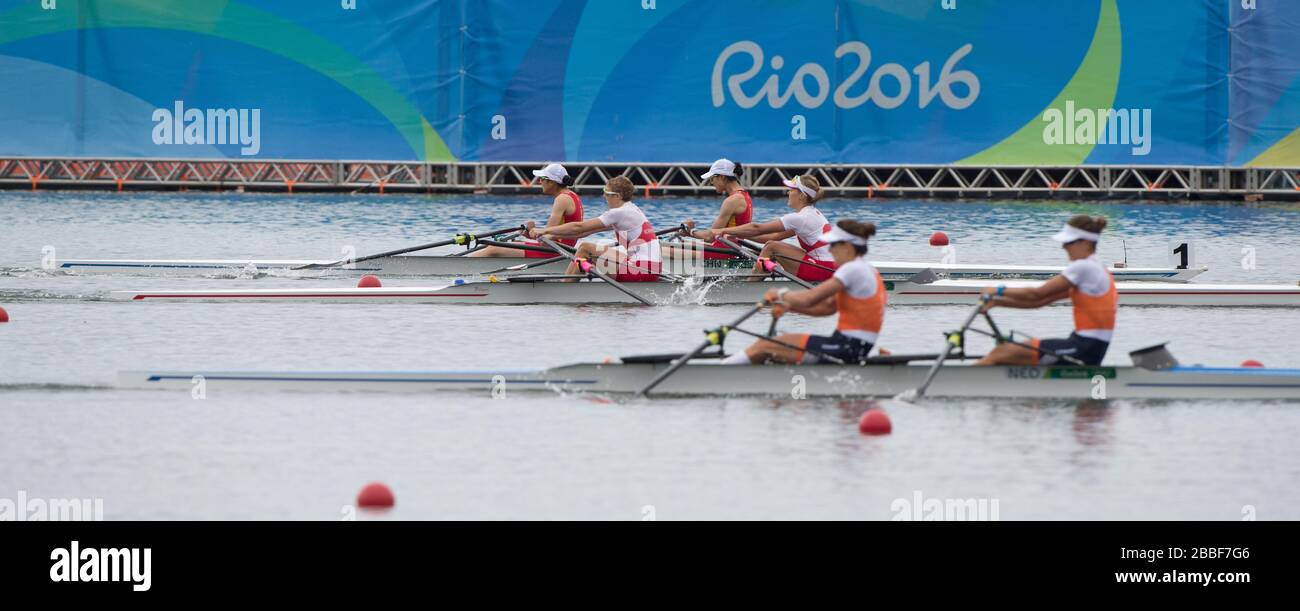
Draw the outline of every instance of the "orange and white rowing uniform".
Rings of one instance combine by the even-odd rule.
[[[615,276],[615,281],[626,282],[658,281],[661,268],[661,250],[659,240],[646,216],[633,202],[628,202],[619,207],[608,210],[600,215],[599,219],[605,227],[613,231],[619,252],[618,270]]]
[[[830,336],[809,335],[802,338],[801,347],[833,356],[848,363],[858,363],[864,361],[877,341],[883,325],[887,300],[887,291],[883,279],[874,266],[863,257],[859,257],[838,268],[832,275],[844,286],[835,296],[838,315],[836,331]],[[800,358],[803,363],[815,363],[825,361],[818,353],[802,352]]]
[[[780,218],[784,228],[795,232],[795,236],[799,246],[806,252],[803,261],[834,269],[837,265],[834,261],[827,242],[822,241],[822,235],[830,231],[832,227],[820,210],[810,205],[797,212],[788,213]],[[832,276],[832,272],[808,265],[800,265],[797,275],[800,279],[811,282],[819,282],[827,280]]]
[[[734,227],[748,224],[753,222],[753,201],[751,196],[747,191],[739,190],[736,192],[743,196],[745,202],[745,206],[744,210],[737,214],[733,214],[727,221],[726,227]],[[708,251],[704,252],[704,259],[730,259],[735,258],[739,255],[711,252]],[[716,248],[727,249],[731,248],[718,238],[710,245]]]
[[[1118,295],[1113,276],[1095,254],[1086,258],[1073,261],[1061,274],[1071,283],[1069,295],[1073,308],[1074,330],[1069,338],[1034,340],[1034,345],[1044,352],[1038,353],[1038,363],[1046,365],[1061,362],[1060,356],[1068,356],[1078,359],[1087,365],[1099,365],[1103,359],[1113,337],[1118,309]]]

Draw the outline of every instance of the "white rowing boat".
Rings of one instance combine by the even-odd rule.
[[[135,260],[86,259],[59,261],[58,270],[80,273],[156,275],[201,275],[287,272],[297,267],[332,263],[324,260],[253,260],[221,259]],[[302,271],[306,275],[351,275],[374,274],[384,277],[407,276],[430,276],[470,277],[540,260],[520,258],[482,258],[451,256],[426,256],[408,255],[385,257],[353,264],[351,268],[335,267]],[[952,279],[994,279],[1009,278],[1044,280],[1061,273],[1063,266],[1049,266],[927,263],[882,261],[873,263],[886,280],[904,280],[925,269]],[[665,261],[665,273],[683,275],[750,269],[753,265],[746,259],[684,259],[668,257]],[[1117,281],[1186,282],[1209,268],[1121,268],[1110,268]],[[496,275],[526,274],[563,271],[568,261],[558,260],[523,271],[500,271]]]
[[[1159,371],[1130,366],[1070,367],[977,367],[947,366],[928,389],[929,397],[964,397],[1090,399],[1300,399],[1300,369],[1176,367]],[[294,371],[277,372],[235,371],[120,371],[118,385],[124,388],[190,390],[201,380],[209,393],[228,390],[357,391],[422,392],[440,390],[511,393],[521,391],[636,393],[669,365],[665,363],[586,363],[534,370],[427,371],[402,372]],[[660,395],[758,395],[791,397],[797,389],[809,396],[838,397],[889,397],[917,387],[931,367],[917,364],[865,365],[772,365],[738,366],[693,361],[662,382],[655,392]]]
[[[193,301],[232,302],[274,302],[297,301],[332,302],[388,302],[466,304],[613,304],[636,303],[631,297],[602,281],[558,282],[554,276],[517,276],[498,282],[465,282],[423,287],[339,288],[228,289],[113,291],[112,299],[142,302]],[[1300,307],[1300,286],[1287,285],[1184,284],[1163,282],[1116,282],[1121,306],[1258,307]],[[723,276],[679,282],[671,281],[624,283],[625,287],[659,305],[695,304],[737,304],[758,302],[768,288],[801,288],[787,280],[744,281]],[[927,283],[886,281],[891,305],[930,305],[973,304],[983,288],[1004,284],[1009,287],[1034,286],[1034,281],[943,280]]]

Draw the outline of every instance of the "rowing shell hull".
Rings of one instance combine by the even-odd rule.
[[[979,367],[956,365],[941,370],[926,395],[933,397],[971,397],[1087,400],[1094,399],[1209,399],[1300,400],[1300,370],[1286,369],[1180,367],[1159,372],[1129,367]],[[665,364],[577,364],[543,370],[388,372],[352,372],[120,371],[119,386],[126,388],[190,391],[201,378],[207,392],[280,390],[318,392],[360,391],[417,392],[448,390],[484,393],[552,391],[563,392],[636,393],[669,365]],[[654,395],[701,396],[755,395],[782,397],[890,397],[919,386],[930,367],[925,365],[877,365],[867,366],[805,365],[733,366],[714,363],[690,363],[656,387]]]
[[[384,276],[472,277],[493,272],[497,275],[528,274],[562,272],[568,264],[564,260],[545,264],[527,270],[494,272],[499,269],[526,263],[536,263],[537,259],[511,258],[485,258],[442,256],[394,256],[358,263],[351,268],[304,270],[306,274],[335,274],[350,275],[373,274]],[[152,275],[202,275],[281,271],[312,264],[325,264],[331,261],[295,260],[67,260],[58,264],[61,270],[83,273],[110,273]],[[1010,278],[1045,280],[1060,273],[1064,267],[978,264],[953,264],[881,261],[873,263],[887,280],[904,280],[927,268],[950,279],[991,279]],[[1206,271],[1205,267],[1191,269],[1157,268],[1111,268],[1112,274],[1119,281],[1185,282]],[[689,262],[666,256],[665,273],[691,276],[702,269],[707,273],[748,270],[753,266],[748,261],[736,259],[713,259]]]
[[[367,303],[390,302],[465,304],[636,304],[634,299],[607,283],[600,281],[563,282],[547,281],[514,282],[476,282],[428,287],[205,290],[169,291],[117,291],[112,293],[113,299],[137,301],[281,302],[286,301],[360,302]],[[1252,285],[1180,284],[1161,282],[1140,283],[1117,283],[1120,306],[1242,307],[1300,307],[1300,286],[1280,285]],[[657,304],[667,305],[756,303],[769,288],[801,288],[792,282],[771,280],[752,282],[725,280],[696,285],[671,282],[625,283],[625,287]],[[982,289],[1003,284],[1009,287],[1035,286],[1034,281],[991,281],[945,280],[927,284],[887,282],[890,303],[896,305],[942,305],[975,303]]]

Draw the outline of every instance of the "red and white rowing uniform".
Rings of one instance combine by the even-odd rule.
[[[784,215],[780,219],[784,228],[795,232],[795,236],[799,245],[805,252],[804,261],[833,269],[837,267],[829,250],[829,245],[821,240],[821,236],[831,230],[831,226],[823,214],[814,206],[809,205],[799,211]],[[821,282],[830,278],[833,272],[806,265],[800,265],[797,277],[810,282]]]
[[[732,215],[725,226],[732,227],[748,224],[753,222],[753,203],[751,195],[747,191],[739,190],[735,193],[742,195],[745,201],[745,208],[740,213]],[[728,259],[735,258],[737,255],[710,252],[706,251],[704,254],[704,259]],[[730,248],[719,239],[715,239],[711,246],[718,248],[726,249]]]
[[[574,191],[568,190],[562,194],[569,196],[573,202],[573,211],[563,216],[562,223],[578,222],[584,219],[582,203],[580,197]],[[553,258],[560,255],[555,253],[529,250],[523,250],[525,258]],[[556,242],[572,246],[576,246],[578,239],[568,238],[563,239],[557,239]],[[543,246],[538,242],[524,241],[526,245]]]
[[[658,280],[661,269],[661,252],[659,240],[645,214],[633,202],[628,202],[619,207],[608,210],[600,215],[599,219],[605,227],[613,231],[620,255],[618,269],[614,279],[621,282],[641,282]]]

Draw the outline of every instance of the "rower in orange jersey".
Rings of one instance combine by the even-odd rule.
[[[789,364],[831,362],[826,356],[848,363],[863,363],[877,341],[883,325],[887,298],[887,291],[881,275],[865,258],[868,248],[868,241],[876,232],[874,224],[842,219],[831,229],[818,237],[818,241],[824,242],[838,267],[831,278],[808,290],[770,289],[764,298],[773,305],[773,317],[780,317],[786,310],[813,316],[839,315],[836,330],[829,336],[798,334],[781,334],[770,340],[760,339],[743,352],[723,359],[723,364],[761,364],[769,361]]]
[[[1035,309],[1069,297],[1073,307],[1074,331],[1068,338],[1035,340],[1030,343],[1035,349],[1009,343],[999,344],[975,364],[980,365],[1046,365],[1058,363],[1065,357],[1076,359],[1086,365],[1099,365],[1105,356],[1115,330],[1118,307],[1118,294],[1113,276],[1095,254],[1100,235],[1108,223],[1105,218],[1080,215],[1071,218],[1053,238],[1061,243],[1071,262],[1062,273],[1036,287],[1020,288],[990,287],[983,292],[992,297],[985,309],[999,306],[1026,309]]]

